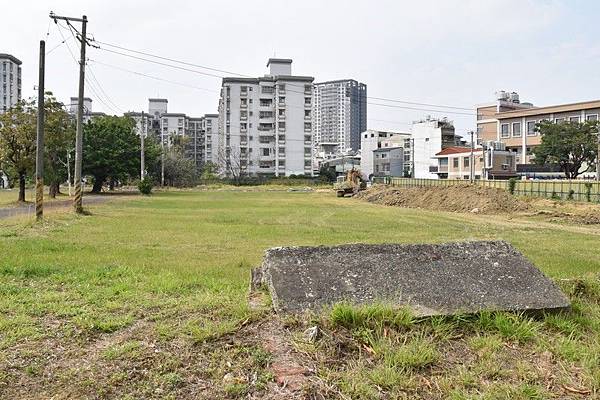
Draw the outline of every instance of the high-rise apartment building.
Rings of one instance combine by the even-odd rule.
[[[218,165],[218,149],[219,137],[218,126],[219,114],[205,114],[202,120],[202,132],[204,136],[204,151],[203,158],[205,163],[209,162],[215,165]]]
[[[21,61],[12,55],[0,53],[0,113],[2,113],[18,103],[21,99]]]
[[[217,157],[220,173],[229,176],[250,175],[268,175],[281,176],[313,174],[312,155],[313,137],[312,114],[313,77],[305,76],[293,76],[291,68],[292,60],[271,58],[268,62],[269,74],[258,78],[223,77],[219,108],[219,143]]]
[[[351,79],[315,83],[314,88],[313,119],[315,138],[315,151],[318,158],[324,159],[350,150],[355,151],[359,150],[361,145],[361,133],[367,129],[367,89],[366,85]]]

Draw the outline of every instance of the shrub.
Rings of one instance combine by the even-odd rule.
[[[517,181],[515,178],[511,178],[509,181],[509,191],[511,195],[514,195]]]
[[[559,196],[558,195],[555,191],[553,191],[551,197],[551,199],[556,200],[561,200],[561,197]]]
[[[568,200],[572,200],[574,199],[574,195],[575,191],[572,189],[570,190],[569,190],[567,198]]]
[[[152,191],[153,185],[152,179],[148,177],[145,178],[139,181],[138,185],[138,189],[142,195],[150,195]]]

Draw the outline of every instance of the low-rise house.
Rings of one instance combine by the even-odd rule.
[[[373,151],[373,176],[378,177],[401,177],[405,176],[404,165],[404,148],[397,146],[395,147],[383,147]]]
[[[475,148],[471,154],[471,147],[454,146],[446,148],[436,154],[434,158],[437,159],[437,166],[431,168],[431,172],[437,174],[440,179],[459,179],[470,180],[471,176],[475,179],[507,179],[516,176],[515,152],[507,151],[500,146],[489,145],[485,148]]]

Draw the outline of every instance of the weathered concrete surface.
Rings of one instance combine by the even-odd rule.
[[[464,243],[404,245],[389,244],[377,245],[355,244],[330,247],[296,247],[267,249],[262,268],[264,282],[271,292],[274,308],[279,312],[299,312],[307,309],[318,310],[325,306],[344,301],[360,304],[379,301],[399,306],[409,306],[418,315],[473,313],[483,310],[536,311],[541,310],[556,311],[570,308],[569,301],[551,280],[508,243],[500,241],[462,242]]]

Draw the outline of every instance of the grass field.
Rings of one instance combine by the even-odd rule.
[[[161,192],[149,198],[131,198],[91,207],[91,216],[75,217],[67,213],[53,213],[42,226],[18,218],[0,221],[0,398],[248,398],[262,398],[271,383],[270,355],[254,335],[264,321],[274,318],[270,311],[249,309],[247,296],[250,268],[260,263],[264,249],[274,246],[351,243],[424,242],[499,238],[512,243],[553,279],[584,278],[581,282],[562,284],[574,301],[574,315],[536,319],[502,314],[456,319],[416,320],[407,316],[401,324],[389,309],[361,310],[338,307],[328,314],[284,321],[301,353],[316,367],[319,385],[313,390],[327,398],[531,398],[600,396],[600,289],[594,277],[600,270],[600,229],[525,219],[442,213],[378,206],[351,199],[338,199],[331,193],[221,191]],[[315,321],[329,334],[316,344],[304,343],[299,339],[304,328]]]

